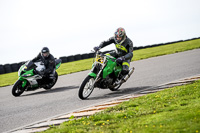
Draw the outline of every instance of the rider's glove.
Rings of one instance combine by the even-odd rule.
[[[123,56],[116,59],[117,64],[118,63],[122,63],[125,59],[125,57]]]
[[[100,48],[101,47],[97,46],[93,48],[95,51],[96,53]]]

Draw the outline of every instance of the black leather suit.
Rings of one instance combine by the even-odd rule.
[[[131,40],[127,37],[126,38],[123,42],[122,40],[119,44],[117,41],[114,37],[113,37],[109,38],[109,40],[105,41],[104,41],[98,46],[101,48],[102,48],[113,43],[115,44],[117,51],[110,53],[110,54],[116,58],[124,56],[125,60],[125,62],[124,60],[122,64],[123,68],[122,73],[124,75],[128,73],[129,72],[129,68],[131,60],[133,56],[133,44]]]
[[[55,59],[53,55],[49,54],[49,56],[45,58],[40,54],[42,53],[40,53],[36,56],[38,57],[36,57],[31,61],[35,62],[41,60],[44,64],[46,68],[44,73],[46,76],[52,73],[53,73],[55,66]]]

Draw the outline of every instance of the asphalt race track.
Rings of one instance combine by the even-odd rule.
[[[12,86],[9,86],[0,88],[0,132],[4,132],[12,130],[17,128],[23,126],[57,115],[78,110],[82,108],[86,107],[124,95],[136,92],[138,90],[147,89],[151,87],[156,86],[176,80],[200,74],[200,49],[196,49],[188,51],[169,55],[168,55],[146,59],[138,61],[132,62],[131,65],[135,67],[135,71],[131,77],[126,83],[122,85],[119,91],[113,92],[109,90],[101,90],[96,88],[91,95],[88,100],[80,100],[78,97],[78,90],[79,86],[88,73],[90,71],[85,71],[67,75],[59,76],[58,81],[54,88],[48,91],[41,89],[36,90],[38,91],[25,92],[19,97],[14,97],[11,92]]]

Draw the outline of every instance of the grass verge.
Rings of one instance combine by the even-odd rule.
[[[200,85],[200,80],[191,84],[170,88],[156,93],[150,94],[124,102],[114,107],[108,108],[101,112],[95,114],[89,117],[83,117],[83,118],[62,123],[60,126],[51,126],[50,130],[43,131],[46,133],[53,133],[57,132],[62,133],[73,133],[77,132],[84,133],[111,133],[115,132],[120,133],[131,133],[135,132],[140,133],[147,133],[151,132],[156,133],[168,133],[175,132],[196,133],[200,132]]]
[[[141,60],[142,59],[146,59],[152,57],[160,56],[162,55],[171,54],[184,51],[189,50],[200,48],[200,39],[195,39],[197,40],[194,40],[182,42],[171,44],[155,47],[137,50],[134,51],[134,56],[132,60],[133,61]],[[92,63],[93,63],[93,59],[87,59],[83,60],[66,63],[61,64],[61,66],[57,71],[59,75],[62,75],[77,72],[85,70],[91,69]],[[11,85],[16,82],[16,81],[18,78],[17,72],[12,72],[14,73],[2,74],[0,76],[0,87],[4,86]]]

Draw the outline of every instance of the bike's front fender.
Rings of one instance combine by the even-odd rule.
[[[95,80],[97,75],[95,73],[91,72],[88,74],[88,75],[92,77],[94,77]]]
[[[26,85],[27,83],[27,80],[23,78],[19,78],[19,80],[23,81],[22,85],[23,89]]]

